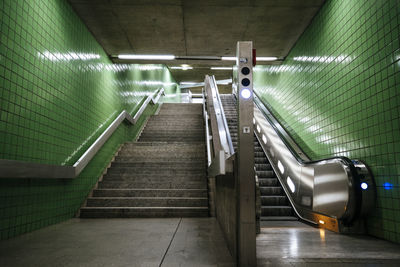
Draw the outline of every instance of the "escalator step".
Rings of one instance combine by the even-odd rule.
[[[276,177],[275,173],[271,170],[267,171],[269,170],[258,171],[257,169],[256,174],[258,177],[259,178],[274,178]]]
[[[261,216],[261,221],[297,221],[298,219],[297,217],[291,216]]]
[[[262,206],[285,206],[289,205],[289,202],[286,196],[261,196],[261,202]]]
[[[260,179],[259,177],[259,183],[260,187],[277,186],[279,186],[279,182],[277,178],[262,178]]]
[[[268,171],[272,170],[272,168],[268,161],[265,159],[262,160],[266,163],[258,163],[257,160],[255,166],[257,171]]]
[[[271,187],[260,187],[261,195],[264,196],[280,196],[284,195],[284,193],[283,189],[279,186],[273,186],[275,187],[269,186]]]
[[[262,206],[261,209],[261,216],[294,216],[292,207],[288,206]]]
[[[254,160],[256,172],[259,182],[262,208],[262,216],[261,221],[280,220],[284,221],[291,220],[297,220],[289,201],[274,172],[256,136],[254,134]],[[232,140],[233,145],[236,151],[238,144],[238,125],[236,105],[236,98],[232,95],[220,95],[228,125]]]

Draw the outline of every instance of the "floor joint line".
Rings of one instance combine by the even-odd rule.
[[[159,263],[159,267],[161,267],[166,256],[172,243],[177,232],[182,220],[182,218],[180,218],[180,219],[175,230],[173,235],[165,252],[162,259],[161,260],[160,265]]]

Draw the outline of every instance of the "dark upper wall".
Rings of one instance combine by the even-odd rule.
[[[344,156],[365,161],[374,172],[378,195],[376,207],[368,220],[368,230],[370,234],[400,243],[400,111],[400,2],[396,0],[357,1],[331,0],[325,4],[291,51],[282,66],[257,66],[254,72],[254,88],[270,106],[283,125],[312,159],[320,159],[332,156]]]
[[[131,113],[135,111],[145,95],[162,87],[173,96],[176,92],[176,84],[165,65],[114,65],[72,9],[67,1],[61,0],[50,1],[44,0],[28,1],[3,0],[0,4],[1,31],[0,42],[0,158],[60,165],[72,165],[101,133],[116,117],[124,109]],[[0,179],[0,238],[7,238],[72,217],[107,165],[119,144],[134,136],[138,128],[122,125],[114,134],[110,140],[79,177],[72,181],[56,180]]]

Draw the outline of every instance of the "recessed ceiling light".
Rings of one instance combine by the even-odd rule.
[[[118,58],[121,59],[130,59],[147,60],[171,60],[175,59],[175,56],[173,55],[143,55],[125,54],[121,54],[123,55],[118,55]]]

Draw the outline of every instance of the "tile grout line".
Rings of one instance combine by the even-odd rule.
[[[166,256],[172,243],[180,225],[182,220],[182,219],[181,217],[177,225],[174,233],[166,250],[160,262],[159,267],[161,267]]]

